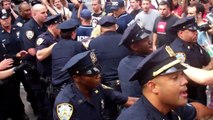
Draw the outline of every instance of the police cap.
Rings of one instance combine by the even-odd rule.
[[[92,18],[92,14],[91,16],[92,12],[91,14],[90,10],[86,9],[83,9],[80,13],[80,17],[82,17],[84,19],[88,20]]]
[[[105,27],[111,26],[115,24],[116,24],[116,18],[112,16],[103,16],[98,23],[100,26]]]
[[[143,85],[149,81],[150,80],[151,80],[159,75],[164,75],[172,73],[186,69],[187,68],[182,65],[181,66],[181,61],[178,59],[176,59],[174,51],[168,46],[163,46],[161,47],[149,55],[143,60],[139,64],[135,73],[130,77],[130,81],[137,80],[138,80],[141,85]]]
[[[177,30],[183,30],[187,29],[192,31],[196,31],[197,29],[197,25],[195,21],[195,18],[192,16],[188,16],[190,17],[185,17],[178,20],[172,25],[172,29],[173,28]]]
[[[129,47],[131,44],[144,39],[145,37],[146,39],[149,35],[150,37],[151,31],[147,30],[141,25],[138,23],[136,22],[127,27],[127,29],[125,30],[121,40],[119,44],[120,45],[118,46],[123,45],[127,47]]]
[[[0,19],[6,20],[4,19],[6,19],[11,15],[11,11],[10,10],[2,9],[1,8],[0,15]]]
[[[62,19],[61,14],[56,14],[58,15],[53,15],[48,17],[45,21],[44,23],[47,25],[55,24],[63,22],[62,21]]]
[[[70,19],[70,20],[65,21],[61,23],[57,26],[58,29],[65,30],[69,30],[77,27],[78,26],[78,22],[74,19]]]
[[[117,10],[122,7],[124,7],[124,0],[112,0],[112,5],[110,9],[113,10]]]
[[[89,51],[83,52],[76,55],[71,58],[65,65],[62,69],[62,71],[68,70],[69,73],[73,75],[73,74],[82,75],[95,75],[100,74],[100,65],[98,63],[95,53],[94,54],[93,50],[91,50]]]

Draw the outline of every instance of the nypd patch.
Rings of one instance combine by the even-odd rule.
[[[58,116],[60,120],[70,120],[71,117],[73,113],[73,106],[71,104],[67,103],[62,103],[58,105],[57,106],[57,116]]]
[[[34,32],[30,30],[28,31],[26,31],[26,36],[30,41],[34,36]]]
[[[44,39],[42,38],[38,38],[36,42],[37,46],[41,45],[43,43]]]
[[[183,63],[185,62],[186,58],[186,54],[182,52],[177,52],[176,54],[176,58],[179,60]]]

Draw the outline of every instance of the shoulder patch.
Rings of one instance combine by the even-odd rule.
[[[103,84],[100,85],[105,89],[114,89],[110,87]]]
[[[73,113],[73,105],[72,105],[68,103],[62,103],[57,105],[57,111],[56,109],[57,115],[58,116],[60,120],[69,120],[71,117]]]
[[[37,46],[41,45],[43,43],[44,39],[42,38],[38,38],[36,42]]]
[[[179,60],[183,63],[185,62],[186,58],[186,54],[182,52],[177,52],[176,54],[176,58]]]
[[[26,31],[26,36],[30,41],[34,36],[34,32],[30,30],[28,31]]]
[[[16,24],[18,27],[22,27],[23,25],[23,23],[19,22]]]

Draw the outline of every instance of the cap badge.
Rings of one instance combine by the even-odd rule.
[[[93,64],[94,64],[98,61],[97,60],[96,56],[94,52],[92,52],[90,53],[90,57],[91,59]]]

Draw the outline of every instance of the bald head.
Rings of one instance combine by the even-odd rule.
[[[32,7],[31,11],[32,9],[32,16],[34,19],[36,21],[40,23],[44,23],[45,19],[46,21],[47,15],[47,9],[44,5],[40,4],[36,4]]]

